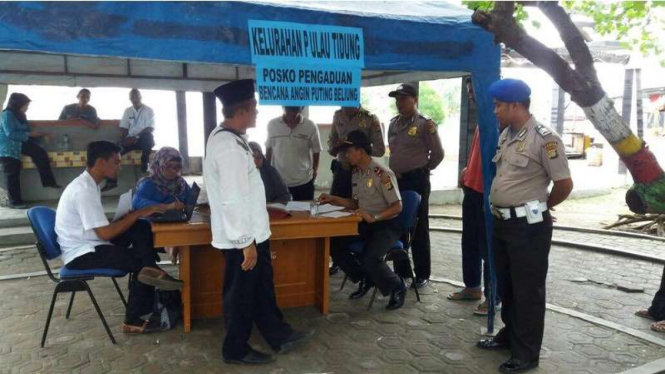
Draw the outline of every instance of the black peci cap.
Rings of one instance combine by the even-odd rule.
[[[214,91],[215,96],[219,99],[223,106],[227,107],[250,99],[254,98],[254,80],[250,79],[239,80],[233,81],[218,87]]]

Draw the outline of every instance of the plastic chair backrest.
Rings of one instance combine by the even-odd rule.
[[[39,243],[42,254],[49,260],[53,260],[61,255],[61,249],[57,241],[57,236],[55,232],[55,219],[56,215],[55,211],[47,207],[40,206],[30,208],[27,212],[27,216],[33,231],[36,236]]]
[[[421,200],[421,195],[414,191],[401,191],[402,205],[402,210],[398,217],[399,222],[403,232],[411,232],[416,222],[416,219],[420,204]]]

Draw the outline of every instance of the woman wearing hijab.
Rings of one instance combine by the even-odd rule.
[[[55,180],[46,151],[36,143],[35,139],[47,135],[41,132],[32,131],[28,124],[26,114],[31,100],[26,95],[19,93],[14,93],[10,95],[6,109],[2,113],[0,120],[0,163],[3,167],[9,198],[9,206],[16,209],[25,209],[26,206],[21,197],[20,176],[21,166],[21,155],[26,155],[30,157],[38,169],[43,187],[48,188],[61,188]]]
[[[162,147],[155,155],[153,160],[150,164],[149,175],[143,178],[138,182],[132,203],[134,210],[142,209],[149,206],[161,204],[169,204],[168,209],[174,209],[183,210],[185,206],[190,187],[181,175],[182,165],[182,157],[177,149],[170,147]],[[177,253],[174,248],[164,248],[171,257],[171,261],[175,264],[177,260]]]
[[[279,202],[287,202],[291,200],[291,196],[287,188],[277,170],[267,162],[262,152],[261,146],[255,142],[250,142],[249,145],[253,152],[253,156],[256,167],[258,168],[265,187],[266,200],[268,203]]]
[[[182,164],[182,157],[177,149],[170,147],[162,147],[155,155],[153,160],[150,164],[149,175],[143,178],[138,182],[133,199],[133,209],[136,210],[150,206],[160,204],[170,204],[169,209],[184,209],[186,201],[190,188],[185,179],[181,176]]]

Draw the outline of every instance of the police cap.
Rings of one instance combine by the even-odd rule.
[[[342,149],[345,149],[349,147],[356,147],[364,149],[368,155],[371,155],[371,142],[365,133],[359,130],[356,130],[349,133],[346,139],[342,145]]]
[[[408,96],[417,97],[418,95],[418,90],[414,85],[407,83],[402,83],[404,84],[399,85],[396,90],[392,91],[389,93],[389,97],[404,96]]]

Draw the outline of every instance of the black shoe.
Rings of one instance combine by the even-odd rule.
[[[429,279],[423,278],[418,278],[416,277],[413,282],[412,285],[413,288],[417,288],[420,289],[424,287],[429,283]]]
[[[357,299],[361,298],[371,290],[374,286],[371,282],[363,278],[359,283],[359,285],[358,289],[354,292],[350,294],[349,298],[352,299]]]
[[[287,339],[276,351],[279,354],[283,354],[287,353],[291,351],[298,346],[301,345],[307,341],[314,335],[314,331],[309,331],[307,332],[293,332]]]
[[[507,349],[508,347],[507,343],[499,341],[495,338],[490,338],[492,339],[486,339],[478,341],[476,345],[479,348],[487,350],[496,350]]]
[[[539,360],[528,361],[524,361],[516,358],[512,358],[499,366],[499,371],[502,373],[521,373],[536,368],[539,364]]]
[[[340,267],[336,265],[332,265],[329,269],[329,275],[331,276],[336,274],[340,271]]]
[[[271,363],[276,360],[270,355],[251,349],[249,353],[243,357],[238,359],[224,358],[224,362],[228,364],[251,365],[263,365]]]
[[[11,203],[6,207],[13,209],[27,209],[28,207],[28,205],[27,204],[23,202],[18,202],[20,203]]]
[[[405,297],[407,290],[406,284],[405,284],[403,279],[400,278],[401,282],[399,286],[396,289],[392,291],[390,299],[388,304],[386,307],[387,310],[395,310],[400,308],[404,305]]]
[[[101,192],[105,192],[113,189],[117,187],[117,183],[111,183],[107,182],[103,188],[102,187]]]

